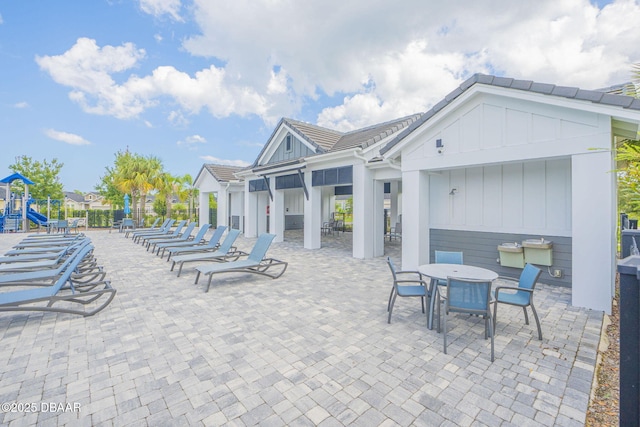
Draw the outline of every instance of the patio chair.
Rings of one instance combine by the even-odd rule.
[[[388,323],[390,323],[394,304],[397,296],[404,297],[419,297],[421,300],[422,312],[425,313],[425,298],[431,298],[431,294],[429,291],[429,286],[423,278],[423,275],[417,271],[398,271],[395,266],[390,257],[387,257],[387,263],[391,271],[393,279],[393,285],[389,297],[387,311],[388,309]],[[414,276],[406,279],[399,277],[409,277],[409,275]]]
[[[185,242],[191,239],[191,235],[196,225],[195,221],[188,225],[186,229],[180,233],[175,234],[168,236],[165,238],[149,239],[147,242],[147,251],[151,250],[152,253],[154,253],[156,249],[156,245],[160,243],[181,242]]]
[[[66,234],[72,234],[70,233],[77,234],[79,233],[79,219],[74,219],[69,225],[66,230]],[[75,232],[72,231],[76,230],[75,231]]]
[[[154,239],[164,239],[171,236],[178,236],[185,225],[187,220],[182,220],[177,224],[175,229],[171,230],[170,228],[166,230],[156,233],[150,234],[145,235],[138,239],[139,244],[141,242],[143,246],[146,246],[148,241]]]
[[[156,243],[156,254],[162,258],[166,249],[176,247],[182,247],[199,246],[205,243],[204,237],[210,226],[209,224],[203,224],[199,229],[198,233],[192,238],[188,238],[181,241],[177,241],[162,243]],[[175,240],[181,240],[180,238]]]
[[[435,250],[435,263],[444,264],[463,264],[463,252],[453,251],[443,251]],[[446,286],[446,280],[438,280],[438,286]]]
[[[491,337],[491,361],[494,362],[494,336],[493,319],[491,313],[491,281],[483,281],[460,278],[448,277],[447,280],[445,295],[441,298],[444,300],[444,312],[442,324],[443,328],[443,343],[444,353],[447,354],[447,319],[450,313],[467,313],[471,315],[476,315],[484,319],[485,327],[485,339]],[[438,304],[438,317],[440,320],[440,308],[441,304]]]
[[[130,234],[131,234],[137,230],[138,231],[147,231],[154,230],[158,229],[158,223],[160,222],[160,218],[158,216],[150,227],[142,228],[142,225],[141,227],[134,230],[128,229],[125,233],[125,238],[128,238]]]
[[[234,257],[235,251],[233,245],[241,231],[234,229],[228,231],[228,233],[225,239],[217,250],[204,252],[192,253],[174,256],[172,260],[172,266],[170,271],[173,271],[176,264],[179,264],[179,269],[177,275],[178,278],[181,273],[184,263],[188,262],[203,261],[224,261],[230,257]],[[234,258],[239,258],[239,255]]]
[[[402,236],[402,226],[401,222],[396,222],[394,227],[391,227],[389,233],[388,232],[389,240],[389,241],[401,238]]]
[[[181,247],[167,248],[168,254],[167,262],[170,261],[172,256],[178,254],[197,253],[210,252],[214,251],[218,249],[220,245],[219,243],[222,236],[228,227],[225,226],[219,226],[215,229],[211,238],[208,243],[201,245],[197,245]]]
[[[77,253],[52,285],[44,287],[25,289],[0,293],[0,312],[19,311],[36,311],[70,313],[85,316],[92,316],[106,307],[113,299],[116,292],[108,281],[96,281],[79,285],[73,282],[72,276],[76,268],[93,248],[90,244]],[[104,295],[105,299],[100,305],[90,310],[82,310],[69,307],[69,303],[87,305],[101,299]],[[63,306],[53,306],[59,303]]]
[[[119,231],[121,233],[125,232],[125,230],[128,231],[133,231],[136,229],[136,225],[134,220],[130,218],[124,218],[120,224]]]
[[[497,321],[497,311],[498,303],[507,304],[522,307],[526,323],[528,326],[529,322],[527,311],[527,307],[531,307],[536,322],[539,340],[542,340],[542,335],[540,323],[533,301],[533,293],[538,279],[541,273],[540,269],[530,264],[526,264],[518,280],[511,278],[500,276],[497,280],[511,282],[518,286],[496,286],[494,294],[494,325]]]
[[[226,273],[250,273],[263,275],[275,279],[280,277],[287,269],[288,263],[286,262],[271,258],[264,258],[275,236],[274,234],[263,233],[258,238],[252,250],[245,259],[227,262],[211,265],[196,266],[197,273],[195,283],[197,284],[201,274],[210,276],[205,291],[208,292],[211,284],[213,274]],[[271,268],[276,268],[275,273],[270,272]]]
[[[76,250],[82,249],[82,248],[90,243],[89,239],[84,239],[58,252],[56,257],[39,258],[33,259],[34,255],[16,256],[7,257],[4,262],[0,262],[0,273],[27,271],[31,271],[52,268],[57,268],[64,259],[72,254]]]
[[[147,230],[135,231],[132,235],[132,241],[138,243],[142,238],[146,236],[157,235],[165,234],[170,231],[171,228],[175,221],[174,219],[167,219],[159,229],[151,230]]]

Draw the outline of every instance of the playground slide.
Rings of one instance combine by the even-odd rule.
[[[39,225],[43,226],[47,224],[48,220],[48,218],[29,207],[27,210],[27,218],[36,224]]]

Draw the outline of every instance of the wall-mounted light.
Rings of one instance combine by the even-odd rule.
[[[436,139],[436,146],[438,153],[442,153],[444,148],[444,146],[442,140],[443,139]]]
[[[451,194],[451,196],[455,195],[458,190],[457,188],[452,188],[449,193],[450,196]]]

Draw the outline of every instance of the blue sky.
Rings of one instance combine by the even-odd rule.
[[[509,0],[450,1],[405,0],[401,2],[367,0],[298,2],[291,0],[68,0],[62,1],[0,0],[0,178],[10,174],[9,166],[22,154],[38,160],[56,158],[65,164],[60,175],[66,190],[92,191],[117,151],[127,149],[140,154],[158,156],[170,173],[196,175],[204,162],[245,166],[253,161],[281,117],[289,117],[341,130],[350,130],[426,110],[471,75],[480,72],[592,89],[630,81],[630,64],[640,62],[640,36],[635,26],[640,22],[640,0],[618,0],[611,2],[576,0],[513,1]]]

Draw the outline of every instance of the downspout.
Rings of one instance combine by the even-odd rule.
[[[362,160],[365,164],[368,163],[368,159],[367,159],[358,153],[358,151],[361,152],[362,150],[363,149],[358,149],[358,150],[353,152],[354,157],[356,157],[358,159]]]

